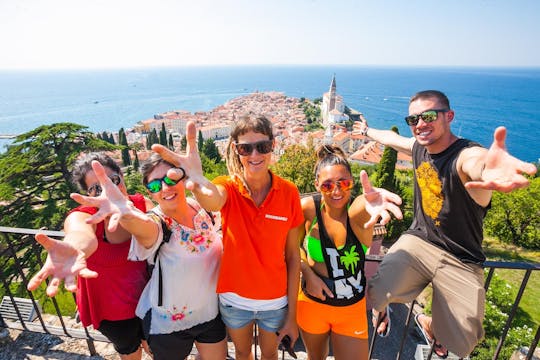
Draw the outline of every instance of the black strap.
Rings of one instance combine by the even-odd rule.
[[[162,217],[158,215],[159,216],[163,233],[163,237],[162,241],[156,251],[154,255],[154,266],[151,268],[155,267],[156,262],[161,248],[164,244],[169,242],[172,233],[165,222]],[[158,267],[158,306],[162,306],[163,298],[163,280],[161,266],[159,262]]]
[[[153,211],[154,214],[158,216],[160,220],[163,233],[163,237],[162,241],[156,251],[154,255],[154,262],[153,260],[154,265],[150,271],[152,272],[157,260],[160,250],[164,243],[168,243],[170,239],[172,232],[167,225],[161,216]],[[163,298],[163,279],[161,267],[161,263],[159,263],[158,268],[158,306],[162,306]],[[211,220],[212,224],[215,225],[215,220],[212,213],[208,211],[206,211]]]

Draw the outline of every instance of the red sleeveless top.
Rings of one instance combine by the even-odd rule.
[[[89,279],[78,277],[78,286],[76,294],[76,301],[81,321],[84,326],[93,325],[94,329],[98,329],[102,320],[108,320],[112,321],[129,319],[135,317],[135,310],[140,296],[148,280],[146,261],[131,261],[127,259],[131,241],[126,241],[119,244],[112,244],[104,240],[104,230],[105,222],[100,222],[95,229],[98,242],[97,250],[87,259],[87,267],[98,273],[98,277]],[[145,198],[141,194],[129,195],[129,198],[139,210],[146,212]],[[78,211],[94,215],[98,209],[85,206],[79,206],[71,211]]]

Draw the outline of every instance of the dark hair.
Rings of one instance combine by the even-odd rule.
[[[72,178],[72,181],[80,190],[85,191],[87,190],[87,186],[85,182],[85,178],[88,172],[93,170],[91,164],[94,160],[99,162],[103,166],[121,175],[122,175],[121,169],[114,159],[107,155],[103,153],[96,152],[92,152],[84,155],[76,161],[73,165],[73,169],[71,174]]]
[[[344,166],[348,170],[349,174],[352,174],[351,168],[349,163],[346,158],[344,151],[338,146],[332,145],[321,145],[316,151],[317,157],[318,159],[315,165],[315,178],[318,179],[319,173],[321,168],[328,166],[340,165]]]
[[[160,155],[156,153],[152,153],[152,154],[148,159],[143,162],[140,168],[140,171],[142,175],[143,184],[146,185],[148,184],[148,177],[153,170],[158,166],[161,164],[166,164],[170,166],[172,168],[176,167],[175,166],[169,162],[163,159]]]
[[[421,99],[436,98],[440,104],[442,106],[448,108],[446,109],[450,109],[450,103],[448,98],[443,92],[436,90],[424,90],[426,91],[421,91],[417,93],[410,98],[409,104],[410,104],[415,101]]]
[[[251,131],[269,136],[269,140],[273,140],[274,138],[271,121],[263,115],[257,115],[249,113],[240,116],[236,122],[232,130],[230,135],[226,153],[226,161],[228,170],[230,175],[242,175],[243,168],[238,156],[233,149],[233,143],[238,142],[238,137]]]

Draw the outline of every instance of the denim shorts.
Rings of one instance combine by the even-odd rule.
[[[264,311],[253,311],[240,309],[229,305],[225,305],[220,302],[219,307],[222,319],[226,326],[233,329],[237,329],[242,328],[251,323],[254,322],[262,329],[269,332],[277,332],[283,325],[289,308],[286,306],[280,309]]]

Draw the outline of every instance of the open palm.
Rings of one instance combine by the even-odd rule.
[[[48,296],[55,296],[62,280],[66,289],[73,292],[77,290],[76,279],[77,275],[87,278],[94,278],[98,276],[97,273],[88,269],[84,253],[74,247],[69,243],[51,238],[43,234],[38,233],[35,237],[36,241],[42,245],[47,251],[48,255],[42,269],[28,282],[28,289],[32,291],[36,289],[44,281],[50,276],[52,277],[47,288],[46,292]]]
[[[366,203],[365,207],[367,212],[371,217],[369,221],[363,225],[367,228],[376,224],[379,218],[381,218],[380,223],[383,225],[388,223],[391,219],[391,213],[398,219],[402,219],[403,216],[399,206],[402,202],[401,198],[397,195],[384,189],[373,187],[370,182],[367,174],[363,169],[360,174],[360,178]]]

